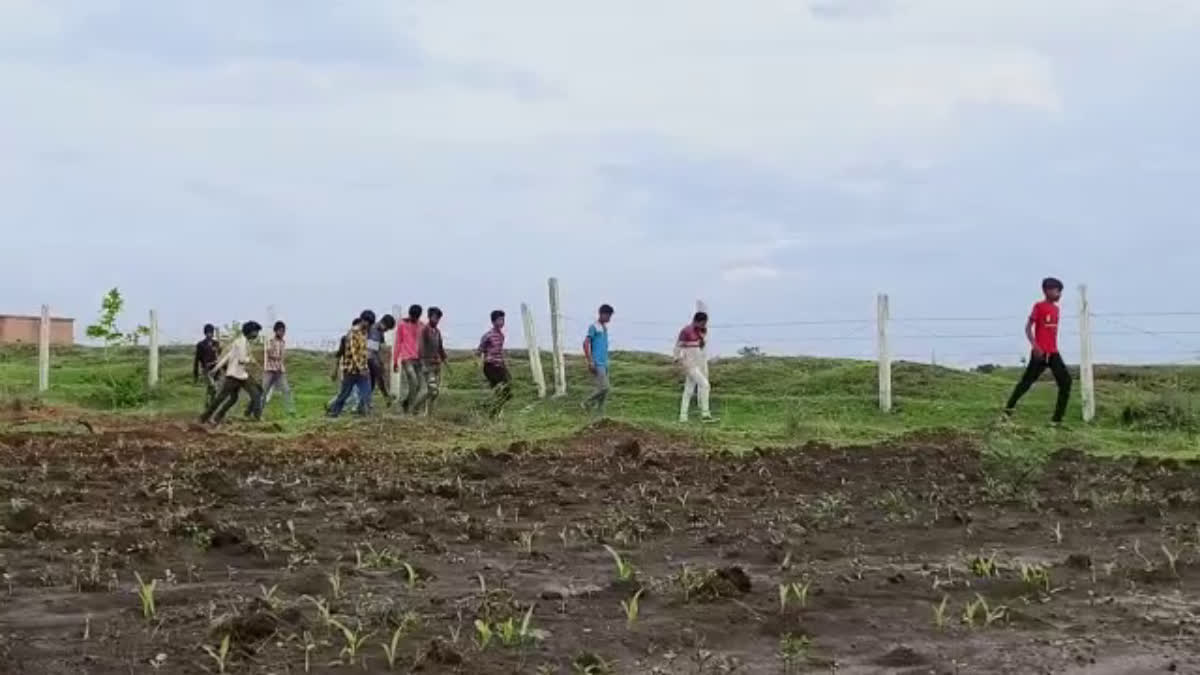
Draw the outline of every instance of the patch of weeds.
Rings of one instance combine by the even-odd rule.
[[[1023,583],[1032,590],[1041,593],[1049,594],[1051,589],[1051,578],[1049,572],[1044,566],[1037,564],[1030,565],[1022,564],[1020,570]]]
[[[679,587],[684,597],[684,601],[710,602],[747,593],[751,590],[751,583],[748,576],[740,567],[731,567],[698,571],[691,569],[685,565],[673,579],[674,583]]]
[[[999,576],[999,567],[996,561],[996,552],[989,557],[985,557],[981,554],[972,558],[969,562],[968,567],[971,573],[977,577],[984,578],[994,578]]]
[[[584,652],[575,656],[572,660],[570,666],[572,675],[615,675],[614,667],[597,654],[590,652]]]
[[[1165,390],[1157,393],[1150,397],[1128,402],[1123,407],[1121,411],[1122,422],[1129,427],[1144,431],[1182,431],[1192,433],[1200,432],[1200,409],[1194,396],[1182,391],[1174,390]]]
[[[787,674],[798,673],[809,664],[811,657],[812,643],[810,637],[803,635],[794,635],[789,633],[781,637],[778,651],[778,655],[783,667],[783,671]]]

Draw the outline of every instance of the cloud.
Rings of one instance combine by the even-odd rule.
[[[148,0],[14,0],[0,4],[0,86],[21,102],[0,113],[0,202],[6,222],[23,223],[5,243],[25,260],[51,249],[66,262],[37,292],[83,316],[92,309],[95,286],[128,285],[131,303],[173,304],[183,327],[215,314],[260,312],[267,303],[294,308],[293,322],[342,327],[345,304],[435,297],[458,317],[484,314],[494,304],[544,297],[544,276],[559,274],[567,298],[586,307],[613,298],[632,316],[711,297],[716,312],[826,311],[821,302],[849,306],[883,286],[927,302],[944,269],[987,286],[998,302],[1051,265],[1077,276],[1104,274],[1132,221],[1147,238],[1137,244],[1143,259],[1173,260],[1200,235],[1183,195],[1197,173],[1194,125],[1200,97],[1183,87],[1199,55],[1200,3],[1081,0],[972,3],[955,0],[768,0],[748,5],[705,0],[619,1],[589,7],[539,0],[497,4],[457,0],[293,2],[286,13],[267,0],[167,3]],[[0,268],[0,303],[30,304],[26,267]],[[804,273],[837,279],[837,288],[806,299],[782,282]],[[196,278],[241,279],[237,298],[202,289]],[[945,292],[978,303],[967,283]]]

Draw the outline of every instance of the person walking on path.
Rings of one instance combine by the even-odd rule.
[[[224,381],[218,395],[207,407],[200,419],[201,423],[220,424],[229,410],[236,404],[240,391],[244,389],[250,397],[249,415],[257,420],[260,407],[259,399],[262,393],[261,387],[249,374],[247,366],[254,363],[249,347],[249,342],[256,339],[261,331],[261,325],[254,321],[248,321],[241,328],[241,335],[233,341],[229,349],[214,365],[214,370],[225,367]]]
[[[581,404],[584,409],[594,409],[598,418],[604,416],[608,397],[610,392],[608,326],[614,313],[613,307],[604,303],[598,310],[598,320],[590,326],[583,344],[583,348],[588,368],[594,379],[594,392]]]
[[[367,335],[368,366],[373,393],[377,388],[387,402],[387,406],[391,406],[392,394],[389,390],[388,374],[385,369],[381,354],[385,344],[386,334],[395,327],[395,319],[389,314],[385,314],[378,322],[374,322],[374,313],[369,310],[363,313],[364,319],[369,313],[371,320]]]
[[[286,345],[286,324],[277,320],[273,326],[273,335],[267,342],[265,350],[264,374],[262,406],[264,407],[269,402],[273,392],[277,389],[284,395],[287,412],[290,416],[296,414],[293,395],[287,375],[285,363]]]
[[[490,415],[495,418],[501,415],[505,404],[511,399],[511,377],[506,364],[504,352],[505,336],[503,332],[506,314],[501,310],[494,310],[490,316],[492,326],[482,337],[476,351],[482,362],[482,372],[492,391],[492,399],[490,403]]]
[[[1070,398],[1072,383],[1071,377],[1059,351],[1057,342],[1060,318],[1060,302],[1064,284],[1056,278],[1046,278],[1042,285],[1044,299],[1034,305],[1025,328],[1025,334],[1031,345],[1031,352],[1025,373],[1014,389],[1004,411],[1006,418],[1011,418],[1019,401],[1047,369],[1051,370],[1058,388],[1057,401],[1051,423],[1056,426],[1061,425]]]
[[[419,341],[424,325],[421,321],[423,309],[420,305],[414,304],[408,308],[407,316],[399,322],[394,342],[393,366],[401,375],[401,391],[395,392],[399,400],[402,413],[414,412],[412,405],[421,389],[419,374]]]
[[[687,422],[689,418],[689,409],[693,395],[697,398],[702,420],[706,422],[715,421],[710,412],[710,383],[708,377],[708,365],[705,352],[708,317],[705,312],[696,312],[692,321],[681,330],[676,341],[673,354],[675,362],[683,372],[685,379],[679,418],[681,422]]]
[[[438,307],[430,307],[427,313],[427,324],[421,329],[419,345],[420,374],[423,379],[423,386],[412,405],[414,414],[418,411],[428,417],[440,393],[443,365],[448,366],[442,335],[439,326],[443,313]]]
[[[345,336],[345,346],[340,361],[342,379],[340,392],[329,407],[328,416],[335,419],[340,416],[347,402],[356,391],[357,393],[357,414],[365,415],[369,409],[371,392],[367,350],[367,322],[363,316]]]
[[[198,384],[202,372],[205,378],[206,388],[205,408],[209,406],[218,395],[219,387],[218,377],[210,374],[216,370],[220,355],[220,346],[215,337],[215,326],[207,323],[203,328],[204,338],[196,344],[193,368],[193,378],[194,384]]]
[[[325,406],[326,412],[330,410],[341,391],[342,371],[342,360],[345,354],[350,333],[354,330],[362,323],[360,317],[355,317],[351,325],[350,330],[341,337],[336,352],[330,379],[336,384],[336,390],[334,394],[328,401]],[[348,403],[353,406],[357,407],[358,395],[356,388],[352,393]]]

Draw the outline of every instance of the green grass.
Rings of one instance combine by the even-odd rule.
[[[756,446],[788,446],[814,440],[839,444],[870,443],[916,431],[947,430],[977,437],[983,445],[1039,453],[1067,446],[1099,454],[1195,455],[1200,446],[1200,368],[1111,366],[1097,368],[1098,419],[1091,425],[1082,424],[1078,394],[1074,395],[1065,432],[1046,428],[1055,395],[1052,381],[1046,378],[1023,400],[1014,424],[997,428],[998,413],[1020,373],[1015,368],[978,373],[900,362],[893,366],[895,412],[885,415],[876,409],[876,368],[872,362],[830,359],[773,357],[720,359],[711,364],[714,409],[721,423],[711,426],[677,424],[681,379],[665,356],[641,353],[613,354],[610,418],[659,431],[689,436],[701,446],[742,451]],[[590,378],[579,357],[568,357],[568,397],[537,400],[525,355],[510,354],[516,397],[501,422],[489,422],[482,413],[487,394],[475,363],[466,353],[453,355],[435,427],[448,443],[488,442],[555,437],[578,428],[589,421],[577,404],[590,388]],[[76,347],[54,349],[51,360],[51,389],[40,401],[50,406],[113,411],[112,381],[123,382],[144,397],[146,351],[138,348],[101,349]],[[323,405],[333,394],[331,355],[294,350],[287,361],[297,403],[298,417],[285,416],[282,401],[272,400],[265,418],[276,425],[239,428],[296,433],[334,425],[364,424],[323,419]],[[203,400],[203,388],[191,383],[191,348],[173,347],[162,350],[162,385],[142,404],[119,411],[175,419],[194,419]],[[0,401],[35,400],[37,353],[29,347],[0,347]],[[551,360],[547,353],[542,360],[552,388]],[[370,423],[391,424],[386,415]]]

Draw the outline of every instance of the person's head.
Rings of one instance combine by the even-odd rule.
[[[408,309],[408,320],[415,323],[420,320],[423,312],[422,306],[418,304],[412,304]]]
[[[380,324],[381,328],[385,331],[389,331],[395,328],[396,322],[394,317],[389,314],[385,314],[380,320]]]
[[[700,329],[707,328],[708,316],[706,312],[698,311],[693,315],[693,325]]]
[[[360,315],[361,321],[369,327],[375,324],[376,320],[376,316],[373,311],[368,309],[363,311]]]
[[[286,333],[286,324],[282,321],[276,321],[273,326],[273,331],[275,336],[282,339]]]
[[[602,324],[606,324],[611,320],[614,310],[612,306],[608,304],[603,304],[599,307],[598,314],[599,322]]]
[[[1061,298],[1064,287],[1063,282],[1056,278],[1052,277],[1048,277],[1042,281],[1042,288],[1045,295],[1046,299],[1052,302],[1056,302]]]
[[[258,337],[262,329],[262,325],[255,321],[248,321],[242,325],[241,329],[242,335],[248,339],[252,340]]]
[[[210,323],[204,325],[203,329],[203,333],[206,338],[211,339],[215,336],[215,326]]]
[[[497,329],[501,329],[504,327],[506,315],[504,311],[500,310],[495,310],[490,313],[490,318],[492,326]]]
[[[434,306],[429,308],[427,312],[427,316],[429,324],[436,327],[439,323],[444,313],[438,307]]]

